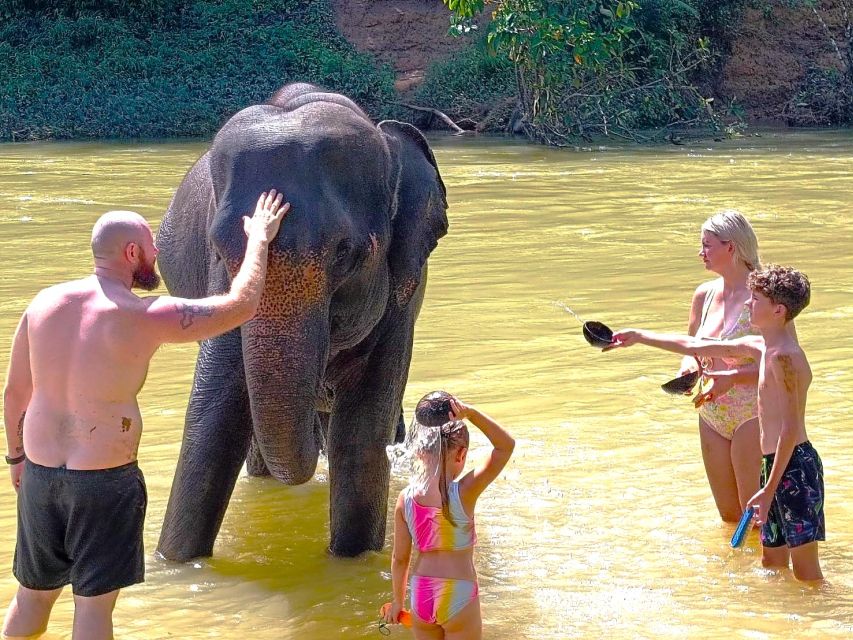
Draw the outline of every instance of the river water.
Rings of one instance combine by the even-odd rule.
[[[448,190],[450,230],[431,258],[426,300],[418,323],[405,407],[407,416],[422,393],[444,387],[499,418],[519,440],[514,459],[478,503],[478,566],[486,638],[849,638],[853,633],[853,400],[853,263],[851,257],[853,137],[850,132],[766,132],[725,142],[651,148],[591,148],[568,151],[491,139],[439,138],[431,141]],[[585,319],[671,331],[685,329],[692,290],[707,277],[697,256],[700,226],[706,216],[723,207],[739,207],[754,224],[765,260],[793,264],[811,276],[813,300],[798,321],[798,332],[815,372],[807,414],[808,433],[825,460],[828,541],[820,546],[827,586],[804,588],[787,572],[763,571],[755,533],[742,551],[729,548],[732,527],[720,523],[704,476],[694,410],[688,399],[666,396],[658,387],[675,373],[678,358],[648,349],[603,354],[585,345],[578,322],[559,305],[567,305]],[[390,596],[390,548],[351,561],[328,557],[328,483],[323,462],[312,482],[296,488],[240,476],[212,558],[179,566],[153,556],[179,449],[196,345],[166,346],[155,357],[140,401],[146,425],[138,458],[147,478],[150,501],[145,531],[147,582],[124,591],[115,611],[116,637],[137,639],[182,638],[378,638],[377,610]],[[94,219],[110,208],[134,209],[156,225],[187,168],[206,149],[203,143],[53,144],[0,145],[0,367],[5,371],[13,328],[28,302],[40,288],[90,272],[89,235]],[[14,494],[6,480],[0,482],[0,607],[11,598],[16,584],[10,573],[15,533]],[[46,638],[70,638],[73,603],[68,589],[56,605]],[[469,461],[485,454],[485,439],[474,433]],[[399,471],[391,478],[394,495],[407,480]],[[409,637],[401,627],[392,636]]]

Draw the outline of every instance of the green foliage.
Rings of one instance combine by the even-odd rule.
[[[219,0],[147,0],[134,2],[79,0],[62,3],[62,9],[47,9],[55,4],[44,0],[23,3],[5,1],[0,9],[9,18],[0,22],[0,140],[19,140],[53,138],[202,136],[212,134],[234,111],[264,101],[280,86],[291,81],[308,81],[348,94],[377,118],[387,115],[386,105],[393,93],[393,74],[390,69],[377,67],[373,59],[357,52],[336,32],[328,0]]]
[[[698,12],[698,29],[702,35],[709,38],[717,51],[725,55],[729,53],[734,39],[738,32],[742,19],[744,9],[759,0],[705,0],[696,3]]]
[[[424,82],[415,92],[414,99],[418,104],[442,110],[455,120],[461,120],[467,117],[478,120],[489,112],[493,106],[515,95],[515,77],[512,64],[505,59],[493,56],[486,51],[485,40],[481,39],[447,59],[433,64],[427,71]],[[506,124],[506,117],[493,122],[498,126]]]
[[[56,17],[76,17],[90,13],[95,13],[108,18],[122,17],[160,21],[164,17],[172,17],[192,3],[188,0],[66,0],[59,2],[52,0],[0,0],[0,15],[6,17],[35,16],[44,15]]]
[[[516,73],[518,98],[528,135],[552,144],[561,144],[572,136],[597,134],[634,136],[639,129],[699,123],[718,125],[709,103],[691,83],[691,74],[711,58],[710,43],[700,32],[701,0],[496,0],[444,0],[455,13],[450,31],[463,33],[486,5],[494,6],[486,40],[495,55],[512,63]]]
[[[845,126],[853,124],[853,84],[850,77],[835,68],[812,68],[807,71],[806,76],[798,93],[785,107],[785,117],[789,124],[795,126]]]

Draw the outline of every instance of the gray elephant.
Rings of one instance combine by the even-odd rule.
[[[158,546],[165,558],[181,560],[210,555],[243,461],[252,475],[270,474],[287,485],[303,484],[313,476],[321,446],[328,455],[330,475],[330,552],[343,557],[383,548],[390,468],[385,447],[401,434],[401,402],[410,364],[414,325],[423,299],[429,255],[447,230],[446,192],[433,155],[424,137],[411,125],[389,120],[376,125],[348,98],[302,83],[284,86],[266,104],[247,107],[228,120],[178,188],[158,232],[160,270],[171,293],[186,297],[200,297],[226,291],[246,248],[241,216],[252,211],[259,193],[273,187],[282,191],[292,206],[271,246],[266,284],[257,316],[234,331],[201,343],[185,424],[182,448]]]

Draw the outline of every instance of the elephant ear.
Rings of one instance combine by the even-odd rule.
[[[396,302],[401,307],[407,305],[419,285],[427,258],[437,245],[438,240],[446,234],[448,226],[446,189],[441,177],[433,154],[425,138],[417,128],[409,124],[395,121],[382,121],[378,126],[384,135],[391,155],[391,167],[389,184],[392,194],[392,239],[388,254],[389,265]]]

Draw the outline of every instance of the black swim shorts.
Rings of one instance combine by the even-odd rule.
[[[106,470],[75,470],[40,466],[27,460],[18,495],[18,524],[13,573],[22,586],[36,590],[53,590],[70,583],[74,594],[87,597],[97,596],[144,581],[144,553],[142,536],[147,497],[143,475],[136,462]]]
[[[812,542],[825,540],[824,493],[823,463],[811,443],[807,441],[796,446],[774,495],[766,522],[762,525],[760,533],[762,545],[766,547],[796,547]],[[775,455],[764,455],[761,476],[761,487],[765,486],[771,472]]]

